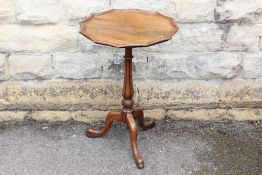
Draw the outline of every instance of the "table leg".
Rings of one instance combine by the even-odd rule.
[[[149,129],[153,128],[155,125],[155,120],[153,119],[152,118],[149,122],[145,123],[144,112],[142,109],[134,109],[133,111],[133,115],[135,119],[136,117],[139,121],[140,126],[141,128],[146,130]]]
[[[131,146],[132,148],[133,154],[136,164],[139,169],[144,168],[144,162],[139,153],[138,154],[137,141],[137,130],[136,123],[132,115],[133,114],[127,114],[126,119],[129,129],[130,135]]]
[[[105,135],[109,130],[113,121],[124,121],[124,118],[122,113],[120,112],[109,112],[106,118],[106,121],[104,127],[99,130],[89,129],[87,131],[86,135],[89,137],[99,137]]]
[[[104,127],[99,130],[88,129],[86,135],[89,137],[97,137],[105,135],[108,132],[113,121],[121,121],[127,123],[127,124],[129,128],[131,145],[135,161],[138,168],[143,168],[144,166],[144,162],[142,158],[138,152],[137,143],[137,130],[136,123],[134,119],[135,118],[139,119],[140,126],[144,129],[149,129],[155,126],[155,124],[154,120],[151,121],[147,124],[145,123],[144,118],[144,113],[142,109],[133,109],[133,103],[134,105],[133,97],[134,93],[132,75],[132,48],[125,48],[125,70],[123,87],[122,92],[123,97],[122,104],[123,107],[121,112],[112,112],[108,113]]]

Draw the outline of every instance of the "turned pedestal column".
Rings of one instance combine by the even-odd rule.
[[[133,97],[134,93],[132,77],[132,48],[125,48],[125,54],[124,58],[125,62],[125,70],[123,87],[122,92],[123,99],[122,101],[122,105],[123,107],[121,112],[112,112],[108,113],[104,127],[100,130],[96,130],[90,129],[87,130],[87,136],[90,137],[96,137],[101,136],[107,133],[108,132],[113,121],[119,121],[127,123],[127,124],[129,128],[131,144],[134,156],[134,158],[138,168],[143,168],[144,166],[144,162],[139,153],[138,154],[137,141],[137,129],[135,119],[138,119],[140,125],[143,129],[147,129],[151,128],[155,126],[155,124],[154,120],[152,120],[147,124],[145,124],[143,110],[141,109],[133,109],[133,103],[134,105]]]
[[[132,48],[137,47],[144,47],[166,41],[172,38],[178,29],[178,28],[174,20],[157,12],[151,12],[137,9],[135,10],[112,10],[102,13],[89,16],[86,20],[81,23],[80,29],[80,33],[96,43],[101,44],[108,45],[120,48],[125,48],[124,62],[125,64],[124,80],[122,92],[123,99],[122,102],[122,110],[119,112],[109,112],[107,115],[104,127],[99,130],[87,129],[87,137],[97,137],[102,136],[108,132],[113,121],[117,121],[127,123],[129,130],[132,150],[135,161],[138,168],[144,168],[144,162],[138,151],[137,144],[137,129],[135,120],[137,119],[141,128],[145,129],[149,129],[155,126],[154,120],[149,121],[146,125],[144,118],[144,113],[142,109],[134,109],[133,106],[134,103],[133,98],[134,93],[132,75]]]

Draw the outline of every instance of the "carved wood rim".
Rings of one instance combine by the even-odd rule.
[[[138,47],[146,47],[161,43],[166,41],[171,40],[174,35],[179,29],[179,28],[176,23],[176,21],[172,18],[162,14],[160,12],[144,10],[142,9],[112,9],[107,11],[99,13],[95,13],[88,16],[86,18],[84,21],[80,22],[80,29],[79,33],[81,34],[90,40],[98,44],[120,48],[124,48],[131,47],[131,48]],[[85,25],[84,27],[84,23],[88,21],[97,16],[106,14],[111,12],[114,11],[142,11],[148,13],[153,13],[158,15],[162,17],[167,19],[173,27],[173,31],[169,33],[171,34],[170,35],[160,40],[152,40],[151,42],[144,44],[137,44],[119,45],[115,43],[111,42],[105,42],[98,39],[94,36],[91,34],[86,34],[83,32]]]

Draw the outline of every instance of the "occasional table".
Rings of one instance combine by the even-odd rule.
[[[138,119],[141,129],[149,129],[155,126],[155,121],[152,120],[145,124],[143,109],[134,109],[133,106],[134,103],[133,98],[134,93],[132,75],[132,48],[139,47],[145,47],[166,41],[171,39],[173,35],[177,32],[178,28],[175,21],[171,18],[163,15],[157,12],[145,11],[146,10],[130,9],[123,10],[117,9],[119,10],[111,10],[101,13],[92,15],[86,18],[87,19],[80,24],[80,33],[97,44],[107,45],[119,48],[125,48],[125,53],[124,57],[125,65],[124,80],[122,92],[123,99],[122,102],[122,110],[119,112],[109,112],[107,115],[104,127],[99,130],[87,129],[87,137],[97,137],[102,136],[108,132],[113,121],[126,122],[129,128],[132,150],[135,161],[138,168],[144,168],[144,162],[138,151],[137,144],[137,129],[135,119]]]

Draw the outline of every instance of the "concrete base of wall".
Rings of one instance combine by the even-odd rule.
[[[187,111],[189,110],[171,110],[157,109],[145,110],[145,114],[147,118],[154,118],[158,120],[163,119],[167,117],[174,119],[204,120],[219,121],[227,120],[246,121],[258,121],[262,120],[262,108],[252,109],[248,109],[236,108],[234,109],[198,109]],[[89,123],[105,120],[108,111],[90,110],[85,111],[0,111],[0,121],[21,121],[26,119],[30,119],[38,121],[47,121],[51,122],[64,121],[76,121],[80,122]]]
[[[152,81],[136,82],[135,87],[136,93],[134,98],[137,106],[144,108],[146,116],[158,119],[161,119],[165,117],[189,119],[212,120],[250,120],[254,121],[258,120],[262,120],[262,80],[246,80],[240,79],[228,82],[215,82],[195,80],[196,81],[181,82],[177,81],[171,82],[160,82]],[[51,81],[39,82],[35,81],[21,82],[12,81],[8,82],[4,82],[0,84],[0,121],[15,120],[22,120],[26,118],[30,118],[35,120],[58,121],[62,121],[73,120],[87,123],[104,119],[109,110],[121,110],[121,81]]]

